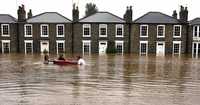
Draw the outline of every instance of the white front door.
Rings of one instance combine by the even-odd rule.
[[[99,44],[99,54],[105,54],[106,52],[107,46],[107,42],[105,41],[100,41]]]
[[[156,53],[158,55],[165,55],[165,42],[157,42]]]
[[[40,43],[41,53],[42,53],[46,50],[48,53],[49,51],[49,41],[41,41]]]

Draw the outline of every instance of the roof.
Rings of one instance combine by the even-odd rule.
[[[149,12],[147,13],[134,21],[134,23],[156,23],[169,24],[180,23],[178,19],[175,18],[160,12]]]
[[[45,12],[38,15],[34,16],[33,17],[28,19],[27,22],[30,23],[71,23],[71,20],[70,20],[62,15],[56,12]]]
[[[16,23],[17,22],[16,18],[15,18],[12,16],[8,14],[0,14],[0,23]]]
[[[125,20],[111,13],[107,12],[98,12],[96,13],[91,15],[83,18],[79,20],[79,22],[92,23],[125,23]]]
[[[199,17],[192,20],[190,22],[189,21],[190,25],[200,25],[200,18]]]

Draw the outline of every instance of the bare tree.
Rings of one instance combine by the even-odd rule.
[[[86,8],[85,12],[85,16],[88,16],[93,14],[97,12],[98,12],[98,8],[97,8],[96,4],[91,3],[87,3],[85,8]]]

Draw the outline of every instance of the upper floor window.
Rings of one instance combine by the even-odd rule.
[[[165,25],[158,25],[157,28],[157,36],[158,38],[163,37],[165,37]]]
[[[1,27],[2,31],[1,32],[2,36],[9,37],[10,36],[9,33],[9,24],[2,24]]]
[[[25,37],[32,37],[32,25],[30,24],[26,24],[24,27],[25,33]]]
[[[62,24],[58,24],[56,29],[57,31],[57,37],[64,37],[64,25]]]
[[[91,25],[89,24],[83,24],[83,37],[90,37],[91,35]]]
[[[116,37],[123,37],[124,30],[124,26],[121,24],[117,24],[116,27]]]
[[[173,37],[176,38],[180,38],[181,36],[181,25],[174,25],[173,33]]]
[[[107,25],[105,24],[100,24],[99,27],[99,37],[107,37]]]
[[[41,32],[41,37],[48,37],[49,32],[47,31],[49,31],[48,26],[47,24],[42,24],[40,28]]]
[[[200,26],[196,26],[198,25],[194,26],[193,27],[193,38],[195,38],[200,37]]]
[[[140,37],[148,37],[148,25],[141,25],[140,28]]]

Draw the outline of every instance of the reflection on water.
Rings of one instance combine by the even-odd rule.
[[[200,62],[198,59],[194,59],[182,56],[183,57],[174,57],[168,56],[164,57],[148,56],[126,55],[102,55],[98,56],[94,55],[88,56],[84,56],[84,58],[87,62],[87,66],[68,66],[46,65],[42,64],[43,56],[39,55],[28,55],[13,54],[9,55],[0,55],[0,101],[1,105],[199,105],[200,101]]]

